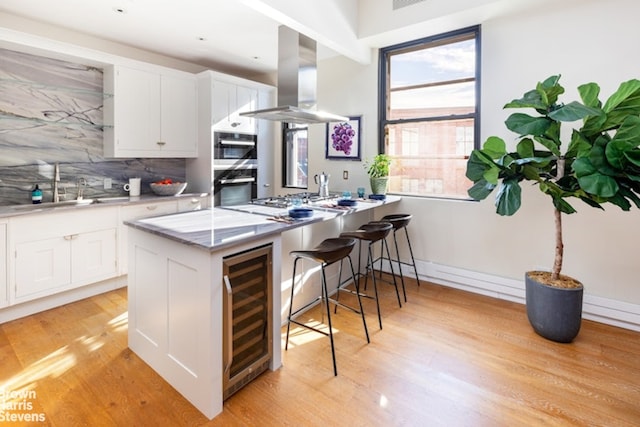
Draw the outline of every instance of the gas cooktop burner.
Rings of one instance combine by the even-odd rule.
[[[300,199],[304,205],[305,204],[326,200],[335,199],[340,197],[340,193],[334,193],[330,192],[328,196],[320,196],[318,193],[302,192],[300,193],[296,193],[279,196],[253,199],[250,203],[281,208],[286,208],[292,206],[293,202],[293,199]]]

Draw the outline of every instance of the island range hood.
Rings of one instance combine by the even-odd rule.
[[[240,115],[268,120],[300,124],[306,124],[323,123],[337,121],[349,121],[347,117],[316,110],[317,80],[316,55],[316,41],[285,26],[280,26],[278,37],[278,69],[277,80],[278,86],[277,107],[241,113]]]

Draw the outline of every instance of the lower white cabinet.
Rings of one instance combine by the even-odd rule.
[[[15,276],[15,301],[19,302],[47,295],[116,276],[116,228],[111,228],[106,230],[68,235],[49,239],[20,243],[16,245],[15,252],[16,265]]]
[[[7,306],[9,302],[8,286],[7,257],[7,226],[6,222],[0,222],[0,308]]]
[[[10,223],[10,247],[12,270],[9,297],[12,304],[28,301],[104,280],[117,276],[117,210],[110,208],[105,209],[81,210],[74,212],[52,213],[44,217],[40,215],[32,215],[13,218]]]

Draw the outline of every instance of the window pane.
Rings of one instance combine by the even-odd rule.
[[[389,120],[393,120],[405,118],[446,116],[454,114],[473,114],[475,110],[475,82],[466,82],[442,86],[434,86],[390,93],[390,103]]]
[[[410,50],[402,53],[390,54],[391,91],[403,87],[470,78],[475,78],[475,41],[473,37],[463,41],[447,43],[443,41],[419,44]]]
[[[285,128],[284,134],[285,138],[285,180],[284,187],[307,188],[308,183],[307,181],[308,155],[307,128]]]
[[[472,184],[465,176],[467,159],[473,147],[473,119],[435,121],[404,124],[388,125],[388,153],[393,159],[390,172],[390,192],[415,195],[434,195],[453,198],[466,197],[467,190]]]

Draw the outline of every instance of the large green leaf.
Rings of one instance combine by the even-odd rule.
[[[504,179],[500,185],[496,198],[496,211],[499,215],[510,216],[517,212],[521,205],[521,187],[516,179]]]
[[[521,158],[525,158],[534,157],[534,144],[532,140],[528,138],[523,138],[517,145],[516,150],[518,154]]]
[[[640,167],[640,150],[636,149],[628,151],[625,151],[624,155],[627,160],[631,163],[638,167]]]
[[[507,154],[505,141],[501,138],[494,136],[490,136],[485,142],[482,147],[482,151],[488,155],[491,159],[497,159],[502,157]]]
[[[607,160],[605,153],[607,142],[602,139],[599,139],[597,144],[592,147],[588,157],[590,162],[596,169],[600,174],[611,176],[615,176],[619,172],[611,166]]]
[[[640,80],[634,79],[622,83],[619,87],[608,99],[605,103],[603,110],[608,113],[628,102],[630,99],[637,98],[640,92]]]
[[[475,182],[482,179],[486,170],[492,167],[496,167],[491,160],[490,158],[488,162],[486,160],[486,156],[478,150],[473,150],[470,155],[467,164],[466,177],[472,181]]]
[[[472,187],[468,189],[468,194],[472,199],[477,200],[483,200],[492,192],[496,185],[491,184],[486,181],[481,179],[475,183]]]
[[[536,85],[536,89],[541,95],[541,96],[549,106],[554,105],[557,101],[559,95],[565,92],[563,87],[559,83],[561,75],[554,75],[549,77],[542,82],[540,82]]]
[[[554,120],[561,121],[570,122],[582,119],[589,116],[598,116],[603,114],[601,109],[588,107],[576,101],[574,101],[562,106],[551,112],[547,115]]]
[[[630,203],[623,195],[618,192],[614,196],[610,197],[607,201],[619,207],[623,210],[625,211],[629,211],[631,207]]]
[[[503,108],[533,108],[537,110],[543,111],[547,110],[548,106],[542,99],[540,95],[535,89],[524,94],[522,98],[513,100],[509,103],[505,104]]]
[[[544,135],[551,125],[550,119],[543,117],[535,117],[522,113],[514,113],[505,121],[506,127],[510,130],[522,136],[527,135],[540,136]]]
[[[601,101],[599,100],[600,88],[598,84],[594,83],[587,83],[589,84],[584,84],[578,87],[578,90],[584,105],[595,108],[601,109],[602,105]]]
[[[565,158],[574,158],[580,156],[588,155],[591,148],[591,143],[585,137],[582,133],[575,130],[572,131],[571,141],[565,153]]]
[[[640,146],[640,118],[636,116],[629,116],[624,121],[621,126],[615,134],[611,141],[607,144],[605,153],[608,161],[611,165],[621,170],[625,168],[626,161],[630,159],[627,156],[627,152],[631,152],[635,149],[637,152],[637,147]]]
[[[554,197],[553,199],[553,203],[555,207],[563,213],[567,214],[571,214],[576,212],[576,211],[567,201],[560,197]]]
[[[550,139],[544,137],[536,136],[535,141],[539,143],[549,150],[552,154],[558,157],[562,156],[559,148],[559,145],[554,141]]]
[[[621,186],[619,192],[621,195],[629,199],[634,203],[637,208],[640,208],[640,197],[638,197],[632,190]]]
[[[580,187],[589,193],[597,196],[606,198],[614,196],[618,190],[618,185],[615,179],[609,176],[597,172],[592,174],[579,177],[578,180]]]

